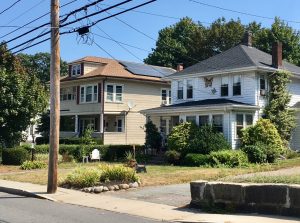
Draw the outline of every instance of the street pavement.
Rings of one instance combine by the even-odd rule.
[[[46,200],[39,199],[26,197],[4,193],[0,192],[0,223],[70,223],[81,223],[85,222],[92,223],[112,223],[116,222],[121,223],[157,223],[158,221],[147,219],[140,217],[131,216],[126,214],[122,214],[114,212],[79,206],[60,203],[53,202]]]

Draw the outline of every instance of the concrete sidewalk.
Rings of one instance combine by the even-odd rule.
[[[299,219],[275,216],[241,215],[209,214],[196,211],[198,210],[185,209],[181,209],[173,206],[162,204],[151,203],[143,201],[120,198],[106,194],[89,194],[78,191],[59,188],[57,194],[45,194],[46,186],[44,186],[26,183],[15,182],[0,180],[0,191],[11,193],[15,193],[28,196],[28,195],[48,199],[54,201],[100,209],[137,216],[163,221],[171,222],[188,222],[235,223],[261,223],[259,222],[268,223],[299,223]]]

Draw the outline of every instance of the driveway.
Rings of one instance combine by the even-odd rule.
[[[132,189],[127,191],[121,190],[123,191],[116,191],[104,193],[100,195],[107,196],[111,196],[118,197],[135,200],[139,200],[153,203],[164,204],[172,206],[181,207],[186,205],[190,203],[191,199],[190,192],[190,184],[177,184],[175,185],[168,185],[158,186],[144,187],[136,189]]]

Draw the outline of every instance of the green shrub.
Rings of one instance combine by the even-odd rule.
[[[23,162],[23,163],[20,168],[24,170],[40,169],[46,168],[47,166],[48,165],[44,162],[40,161],[27,161]]]
[[[30,158],[30,156],[27,150],[21,147],[17,147],[15,148],[11,148],[3,149],[2,154],[2,163],[5,165],[20,165],[24,162]]]
[[[36,145],[35,147],[35,151],[34,149],[35,153],[42,154],[48,154],[49,152],[49,144],[43,144],[41,145]]]
[[[181,155],[180,153],[174,150],[168,150],[167,152],[166,150],[165,157],[166,162],[170,163],[168,164],[178,165],[180,163]]]
[[[211,159],[210,160],[210,155],[200,154],[189,153],[184,157],[183,164],[187,166],[197,166],[210,165]]]
[[[146,132],[145,146],[148,148],[157,149],[161,147],[161,142],[162,138],[158,130],[158,129],[154,123],[150,120],[145,124],[145,134]]]
[[[72,173],[68,174],[64,181],[60,183],[60,185],[65,187],[72,188],[78,188],[91,187],[97,185],[99,182],[100,177],[101,173],[99,169],[91,168],[85,168],[81,167],[74,170]]]
[[[178,152],[183,156],[188,153],[190,147],[190,143],[191,141],[194,137],[195,132],[197,131],[197,127],[195,124],[187,122],[184,122],[174,127],[168,137],[168,149],[170,150],[174,150]]]
[[[242,138],[241,136],[242,147],[251,146],[257,146],[258,148],[250,150],[249,152],[256,152],[259,160],[259,155],[257,151],[260,147],[262,153],[266,154],[266,161],[271,163],[275,161],[279,156],[280,154],[284,154],[286,150],[279,134],[275,126],[267,119],[260,119],[255,125],[247,128],[242,131]],[[251,156],[254,154],[248,154]],[[259,161],[254,161],[257,162]]]
[[[295,158],[300,157],[300,153],[295,151],[291,149],[287,149],[285,155],[287,159],[291,159]]]
[[[227,150],[231,149],[231,147],[222,133],[218,132],[210,125],[206,125],[199,128],[198,128],[190,142],[189,151],[193,153],[208,154],[213,151]]]
[[[244,165],[248,163],[247,155],[242,151],[238,150],[224,150],[220,151],[210,152],[210,157],[212,165],[224,165],[229,167],[233,167],[240,166]]]
[[[49,161],[49,154],[40,153],[36,153],[38,154],[35,154],[35,161],[43,162],[47,164]],[[63,158],[62,155],[59,154],[58,157],[58,161],[59,163],[63,162]]]
[[[100,148],[102,149],[101,153],[104,161],[123,161],[125,156],[126,152],[133,152],[133,146],[131,145],[104,145]],[[136,152],[136,157],[138,154],[142,154],[143,150],[144,150],[144,146],[138,145],[135,146]]]
[[[100,181],[105,182],[115,181],[127,183],[130,182],[138,182],[139,180],[139,178],[136,173],[134,169],[122,166],[116,165],[101,165],[100,168],[102,171],[100,178]]]
[[[263,163],[267,162],[267,155],[265,149],[265,145],[261,144],[258,144],[254,145],[249,145],[242,147],[242,151],[244,151],[247,155],[249,162],[254,163]]]

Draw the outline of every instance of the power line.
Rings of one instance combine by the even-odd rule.
[[[129,2],[133,0],[127,0],[112,6],[111,6],[107,8],[102,10],[102,11],[94,13],[91,14],[80,18],[67,23],[59,26],[61,27],[59,28],[65,27],[72,24],[76,23],[82,20],[90,17],[101,13],[108,10],[112,9],[116,6],[118,6]],[[51,23],[46,23],[44,24],[39,26],[20,35],[8,41],[6,41],[6,44],[18,39],[41,28]],[[27,43],[31,41],[32,40],[30,40],[26,42],[18,45],[18,46],[11,49],[10,50],[14,49]],[[50,33],[50,31],[48,31],[48,32],[41,35],[38,35],[37,38],[44,36]],[[3,45],[2,43],[0,46]],[[105,19],[107,19],[106,17]]]
[[[1,39],[19,30],[24,27],[26,27],[26,26],[31,24],[50,14],[50,12],[48,12],[38,17],[23,25],[18,27],[18,28],[0,37],[0,39]],[[79,0],[73,0],[59,7],[62,8]],[[48,24],[50,24],[49,22]]]
[[[100,35],[96,33],[91,33],[94,35],[101,38],[113,41],[126,46],[139,50],[150,53],[152,51],[150,51],[146,49],[141,48],[136,46],[131,45],[127,43],[122,42],[115,40],[113,40],[107,37]]]
[[[147,2],[146,2],[133,7],[123,11],[116,13],[104,18],[100,19],[85,27],[85,28],[89,28],[95,25],[100,22],[108,19],[113,17],[124,13],[132,10],[138,8],[156,1],[157,0],[152,0]],[[112,6],[110,7],[109,7],[100,11],[101,12],[94,13],[89,15],[78,19],[73,21],[66,24],[61,25],[60,27],[64,27],[70,24],[72,24],[82,20],[82,18],[87,18],[93,15],[100,14],[100,13],[110,9],[115,8]],[[8,51],[10,51],[26,44],[27,44],[33,40],[35,40],[46,35],[50,33],[49,31],[45,33],[44,33],[33,38],[14,47],[7,50]],[[77,28],[66,32],[62,34],[76,32],[81,28]],[[115,5],[119,5],[124,4],[133,0],[129,0],[122,2]]]
[[[94,44],[108,55],[110,55],[108,56],[115,60],[117,60],[114,56],[107,51],[97,43],[98,42],[93,41]]]
[[[27,10],[16,17],[8,22],[7,25],[13,22],[21,17],[30,11],[34,8],[41,4],[43,2],[47,0],[42,0],[36,4],[35,5],[28,9]]]
[[[22,0],[18,0],[15,2],[7,8],[0,12],[0,15],[12,8],[12,7],[21,1]]]
[[[261,18],[265,19],[274,20],[274,18],[260,15],[254,14],[249,13],[235,10],[230,9],[221,7],[219,6],[213,5],[198,1],[194,0],[188,0],[191,2],[209,7],[220,9],[220,10],[232,12],[245,15],[255,17]],[[282,19],[283,21],[293,23],[300,23],[300,21],[288,20]]]

